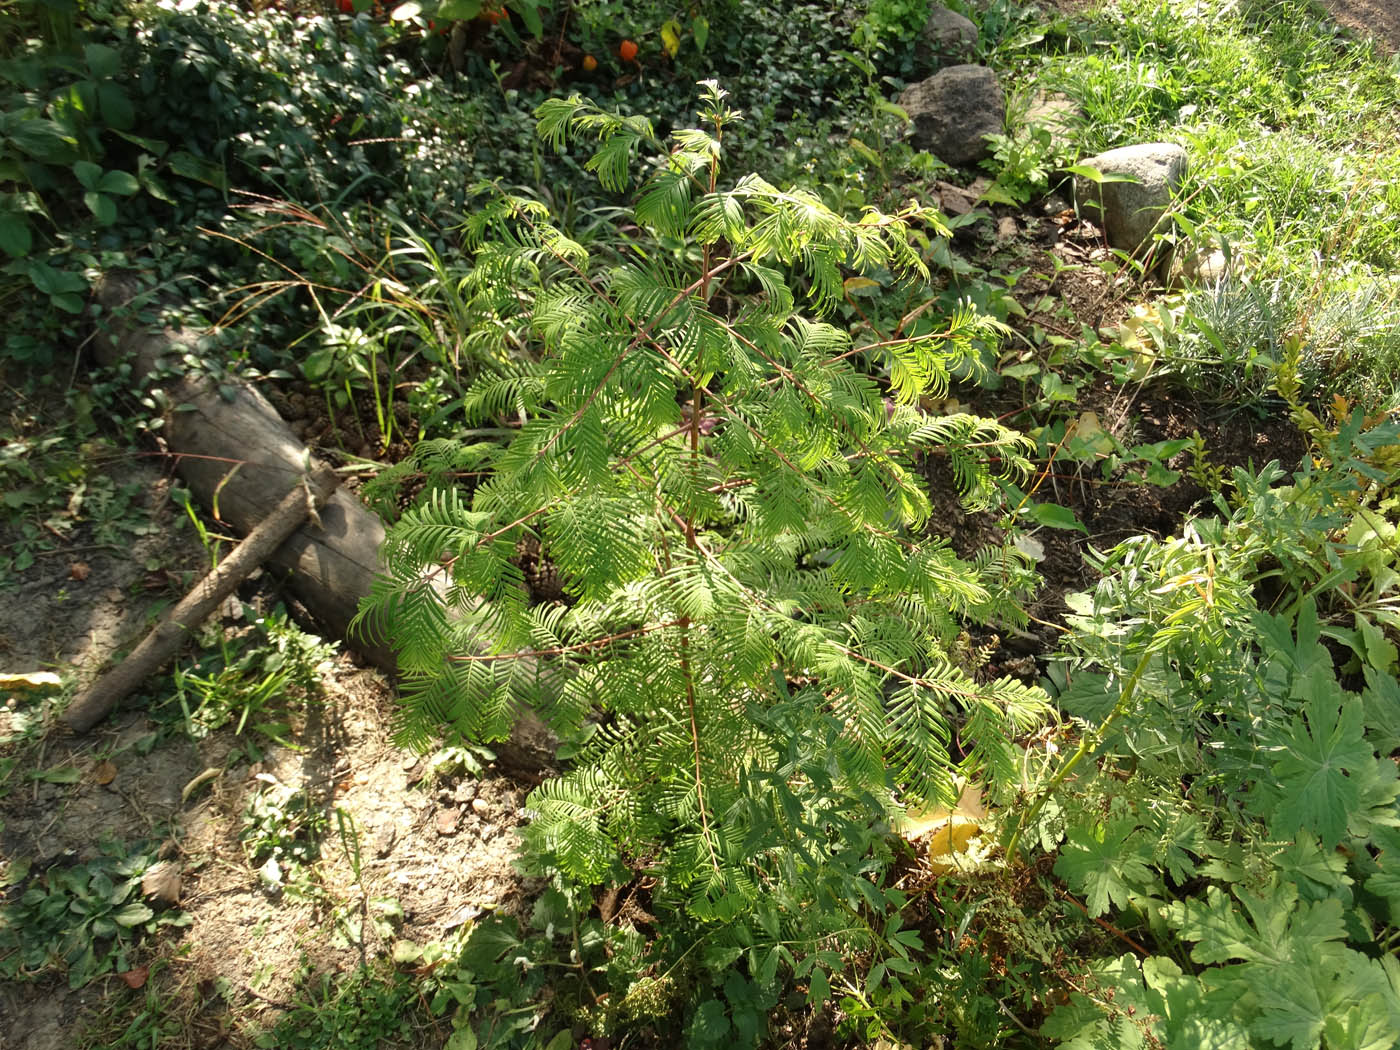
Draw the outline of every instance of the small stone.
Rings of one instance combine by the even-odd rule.
[[[376,833],[372,845],[373,852],[378,859],[386,859],[392,851],[397,839],[397,830],[394,826],[390,825],[381,829]]]
[[[480,816],[484,816],[489,814],[491,808],[489,803],[481,797],[477,797],[472,800],[471,805],[473,812]]]
[[[455,807],[440,809],[435,817],[435,829],[438,835],[444,837],[450,837],[457,834],[461,811]]]
[[[998,220],[997,227],[997,239],[1003,241],[1015,238],[1019,232],[1019,227],[1014,217],[1008,216],[1004,216]]]
[[[969,191],[946,182],[940,181],[935,183],[935,188],[938,194],[942,212],[949,217],[959,217],[970,212],[975,205],[976,197]]]
[[[1051,192],[1044,197],[1041,203],[1040,210],[1041,214],[1047,217],[1058,217],[1072,210],[1071,202],[1057,192]]]
[[[282,873],[279,863],[275,857],[270,857],[259,870],[259,878],[265,892],[274,897],[279,896],[283,892]]]
[[[1209,252],[1201,251],[1188,256],[1181,262],[1179,278],[1184,281],[1203,286],[1213,285],[1218,283],[1227,276],[1230,268],[1223,251],[1218,249]]]
[[[477,786],[475,782],[470,780],[464,780],[457,785],[453,793],[453,800],[460,804],[466,804],[474,801],[477,793]]]

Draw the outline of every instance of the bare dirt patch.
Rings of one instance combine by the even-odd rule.
[[[71,766],[83,774],[76,784],[33,783],[0,799],[0,851],[11,864],[22,859],[34,874],[10,888],[6,900],[16,899],[42,870],[92,859],[103,840],[162,842],[161,853],[179,865],[183,886],[178,906],[191,920],[186,930],[167,933],[141,957],[167,964],[156,969],[170,1003],[194,1020],[182,1045],[248,1047],[295,1002],[304,1002],[322,974],[343,975],[389,953],[395,940],[438,942],[487,911],[519,912],[531,891],[511,867],[526,788],[506,778],[472,776],[461,767],[433,771],[426,759],[393,745],[388,736],[393,696],[382,676],[340,656],[324,672],[324,697],[309,704],[291,747],[269,747],[258,762],[249,761],[246,742],[227,729],[196,743],[170,723],[168,714],[127,711],[88,740],[48,738],[40,759],[46,769]],[[74,993],[53,973],[33,981],[0,983],[0,1046],[15,1050],[54,1050],[78,1046],[103,997],[127,994],[111,975]],[[257,796],[275,801],[286,788],[314,807],[317,845],[305,869],[271,878],[251,849],[259,836]],[[117,766],[116,778],[102,785],[92,772],[102,759]],[[422,1032],[416,1046],[438,1045],[432,1032]]]
[[[175,1023],[162,1047],[251,1047],[292,1005],[307,1002],[324,975],[338,977],[389,955],[394,941],[439,942],[487,911],[518,912],[532,891],[511,867],[526,787],[507,778],[475,775],[462,762],[437,764],[392,744],[393,690],[382,675],[341,654],[321,666],[314,696],[276,698],[290,724],[285,747],[248,727],[240,736],[231,724],[202,738],[191,735],[164,673],[88,737],[73,737],[57,728],[63,693],[0,695],[0,904],[11,905],[55,873],[117,850],[141,849],[168,859],[180,872],[179,908],[190,924],[145,939],[131,963],[150,968],[150,985],[135,992],[110,971],[78,990],[69,990],[61,962],[0,986],[0,1049],[53,1050],[112,1045],[151,995]],[[140,508],[151,524],[125,550],[72,536],[66,552],[40,558],[0,600],[0,672],[59,670],[71,689],[139,639],[159,611],[176,600],[208,565],[208,556],[169,498],[166,481],[151,467],[130,470],[146,491]],[[307,864],[272,878],[255,846],[289,794],[305,809]],[[265,574],[242,589],[241,600],[262,614],[279,602],[273,583]],[[434,1027],[425,1012],[412,1045],[440,1046],[451,1026]],[[247,632],[246,618],[225,618],[220,626],[226,640]]]
[[[1373,37],[1382,53],[1394,54],[1400,50],[1400,4],[1395,0],[1323,0],[1324,6],[1338,23],[1363,36]]]
[[[170,483],[152,460],[126,459],[95,465],[91,469],[113,479],[112,492],[135,494],[121,521],[82,524],[70,537],[55,535],[49,549],[39,551],[32,565],[0,592],[0,665],[11,670],[61,669],[85,679],[93,675],[109,657],[139,638],[151,617],[182,592],[196,572],[208,569],[208,556],[178,506],[170,499]],[[18,537],[0,529],[0,543],[18,543]]]

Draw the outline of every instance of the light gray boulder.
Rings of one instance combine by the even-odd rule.
[[[929,16],[916,41],[915,58],[918,69],[930,73],[946,66],[965,62],[973,57],[979,34],[978,26],[963,15],[942,6],[935,5],[930,8]]]
[[[992,154],[985,136],[1004,132],[1005,97],[997,77],[990,69],[976,65],[958,65],[943,70],[924,80],[911,85],[900,95],[899,104],[912,120],[911,142],[916,148],[932,153],[949,165],[961,167],[974,164]]]
[[[1081,215],[1103,227],[1110,246],[1135,254],[1145,246],[1152,234],[1166,230],[1163,219],[1187,171],[1188,159],[1183,147],[1168,143],[1148,143],[1114,149],[1080,162],[1107,175],[1127,176],[1132,180],[1097,183],[1082,176],[1075,177],[1076,201]]]

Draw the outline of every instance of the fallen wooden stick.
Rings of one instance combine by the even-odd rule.
[[[329,468],[319,468],[309,479],[304,477],[258,525],[149,633],[124,661],[105,674],[74,699],[63,716],[70,728],[79,733],[88,731],[101,721],[119,702],[172,657],[189,636],[250,573],[269,558],[336,488],[337,480]]]

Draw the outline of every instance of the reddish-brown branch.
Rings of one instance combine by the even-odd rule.
[[[1117,927],[1097,916],[1091,915],[1085,905],[1079,901],[1071,894],[1062,888],[1057,887],[1057,892],[1061,897],[1081,910],[1087,917],[1101,928],[1126,944],[1141,956],[1146,957],[1152,954],[1149,950],[1134,940]]]

